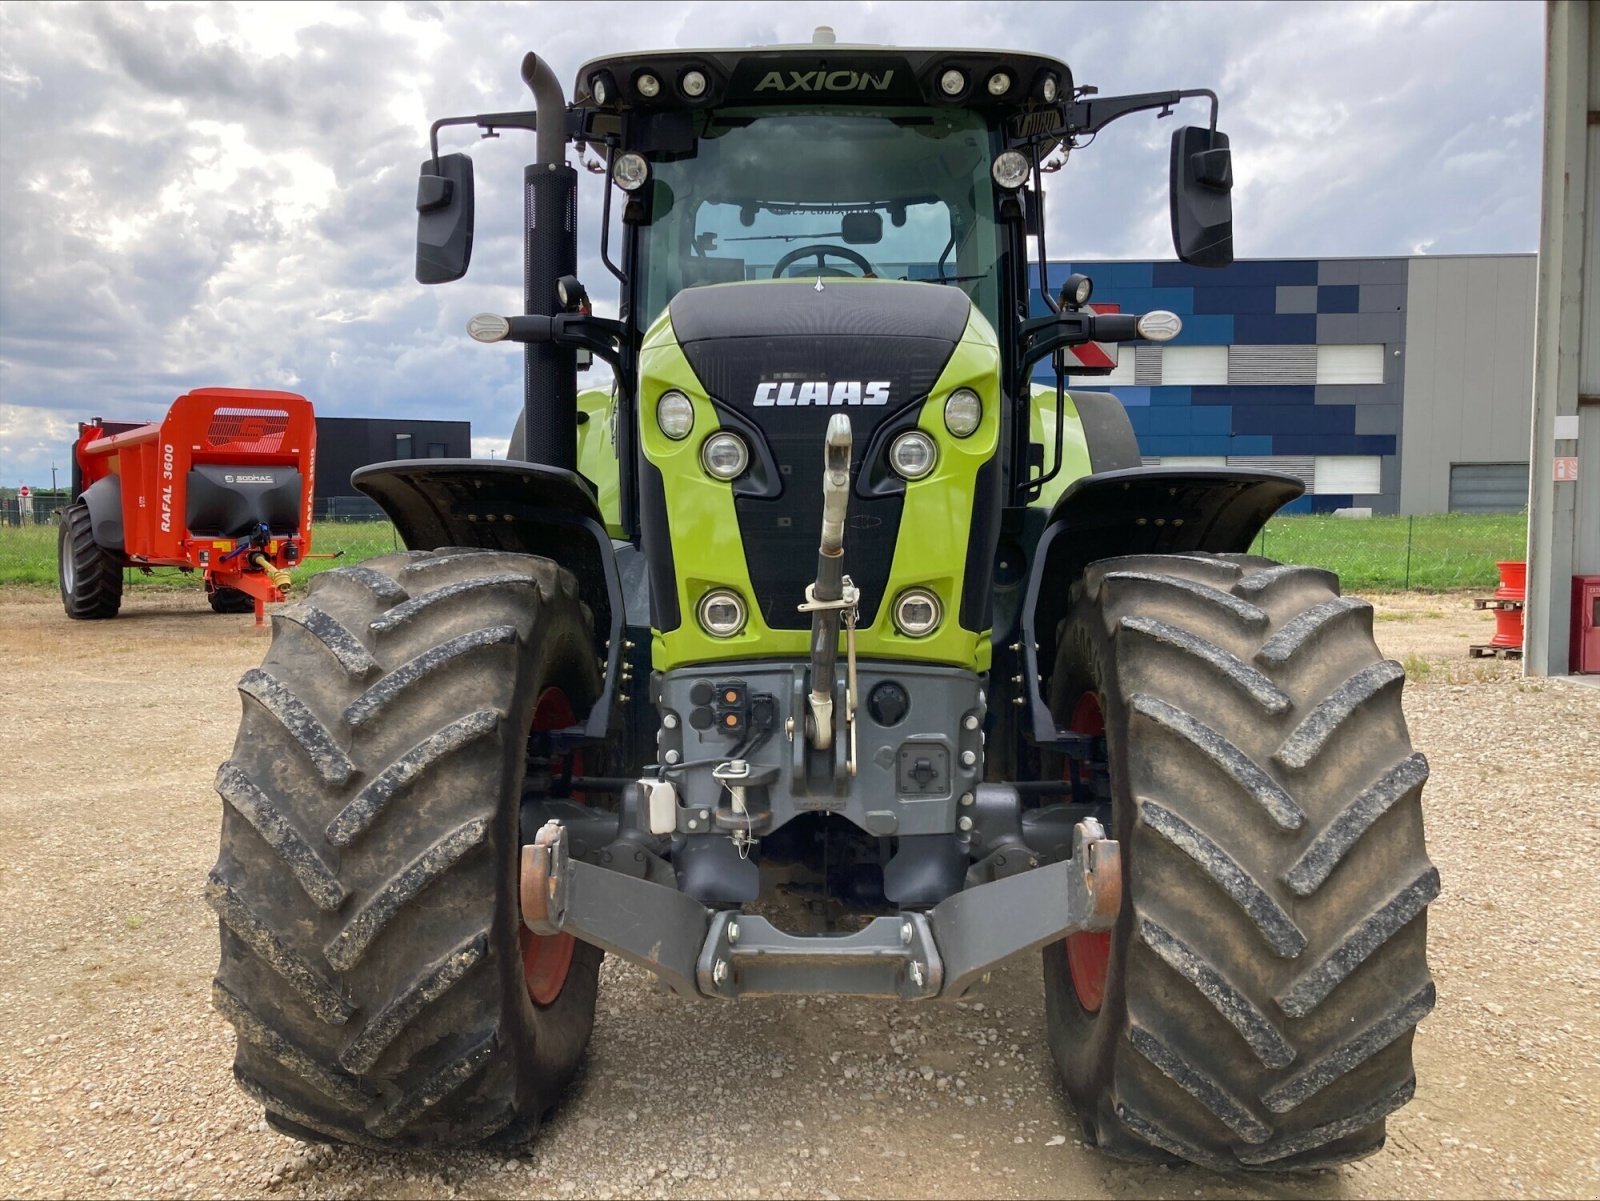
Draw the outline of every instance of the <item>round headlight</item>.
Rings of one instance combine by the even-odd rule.
[[[730,637],[740,632],[746,621],[746,611],[744,603],[737,593],[727,589],[717,589],[705,594],[699,603],[697,611],[700,624],[710,634],[716,637]]]
[[[639,94],[648,99],[654,99],[660,94],[661,86],[658,78],[651,73],[642,73],[635,80],[635,87]]]
[[[945,95],[953,97],[961,94],[966,85],[966,80],[964,75],[960,70],[952,68],[944,71],[940,78],[939,84],[942,91]]]
[[[1046,74],[1040,84],[1040,92],[1045,104],[1054,103],[1057,97],[1059,87],[1057,77],[1053,74]]]
[[[692,431],[694,420],[694,408],[689,398],[679,391],[672,390],[664,393],[658,400],[656,414],[659,427],[666,436],[674,440],[682,440]]]
[[[1085,274],[1074,273],[1066,280],[1062,290],[1063,295],[1074,304],[1080,307],[1087,304],[1092,294],[1093,283],[1091,278]]]
[[[718,479],[731,480],[742,474],[749,465],[749,450],[744,440],[736,434],[724,431],[714,434],[706,440],[701,449],[702,464],[707,473]]]
[[[684,73],[681,79],[681,87],[684,94],[691,98],[697,98],[703,95],[707,88],[707,79],[701,71],[692,69]]]
[[[982,403],[977,394],[969,389],[962,388],[952,392],[945,404],[944,417],[947,428],[955,437],[966,438],[976,431],[982,419]]]
[[[609,90],[604,76],[596,75],[591,82],[591,94],[598,105],[605,105],[609,98]]]
[[[1006,150],[997,155],[992,164],[991,173],[996,183],[1003,188],[1012,189],[1021,187],[1028,179],[1030,172],[1030,165],[1027,156],[1017,150]]]
[[[1181,319],[1174,313],[1164,310],[1154,310],[1137,317],[1136,329],[1139,336],[1150,341],[1161,342],[1169,341],[1181,332],[1182,324]]]
[[[634,152],[625,152],[616,156],[613,162],[612,174],[615,183],[625,191],[632,192],[642,187],[649,177],[649,168],[647,160],[641,155]]]
[[[936,446],[928,435],[918,430],[913,430],[899,435],[891,444],[889,456],[894,470],[904,478],[910,480],[922,479],[932,471],[936,461]]]
[[[933,631],[941,620],[941,607],[938,597],[931,591],[915,587],[900,594],[893,607],[893,621],[900,633],[910,637],[922,637]]]
[[[1011,78],[1005,71],[997,71],[988,78],[987,89],[990,95],[998,97],[1003,95],[1011,88]]]

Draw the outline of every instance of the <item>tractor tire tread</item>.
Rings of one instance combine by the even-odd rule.
[[[532,1006],[523,976],[515,877],[525,735],[541,688],[557,685],[584,704],[601,694],[593,640],[564,568],[522,555],[453,552],[395,554],[318,575],[304,600],[279,613],[265,661],[240,679],[242,718],[233,753],[217,774],[224,818],[221,851],[205,895],[219,919],[221,952],[213,1003],[238,1031],[235,1077],[277,1128],[331,1141],[389,1150],[455,1146],[537,1128],[577,1069],[592,1026],[600,951],[578,943],[565,988],[548,1006]]]
[[[1370,604],[1342,597],[1332,574],[1250,556],[1138,555],[1091,564],[1073,595],[1048,693],[1059,722],[1087,689],[1097,691],[1104,706],[1125,891],[1103,1003],[1095,1014],[1081,1008],[1061,945],[1045,947],[1047,1029],[1070,1096],[1092,1141],[1113,1156],[1146,1161],[1181,1160],[1220,1170],[1305,1171],[1360,1159],[1384,1145],[1386,1119],[1415,1092],[1411,1052],[1416,1027],[1437,1002],[1425,957],[1426,911],[1441,889],[1423,842],[1421,799],[1428,761],[1412,749],[1401,709],[1402,669],[1376,651]]]

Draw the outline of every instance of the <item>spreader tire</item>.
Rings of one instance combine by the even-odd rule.
[[[240,614],[254,612],[254,597],[238,588],[220,587],[208,587],[207,598],[212,611],[219,614]]]
[[[213,1001],[237,1030],[236,1079],[282,1131],[371,1146],[416,1148],[523,1135],[552,1109],[577,1066],[592,1029],[600,951],[575,943],[557,977],[545,971],[538,1005],[525,978],[519,902],[519,805],[531,723],[543,697],[583,714],[601,690],[589,621],[572,576],[545,559],[505,553],[451,549],[393,555],[315,577],[306,601],[276,610],[266,661],[241,679],[243,716],[233,755],[217,773],[223,808],[221,852],[206,893],[221,922],[221,956]]]
[[[1420,796],[1428,765],[1411,747],[1401,709],[1402,668],[1377,653],[1367,603],[1343,598],[1332,574],[1247,556],[1135,556],[1093,564],[1075,588],[1050,686],[1052,708],[1063,725],[1091,710],[1103,716],[1116,836],[1123,849],[1124,905],[1105,956],[1084,955],[1055,944],[1043,950],[1050,1047],[1088,1137],[1112,1156],[1183,1160],[1222,1170],[1299,1170],[1351,1161],[1383,1146],[1386,1117],[1413,1096],[1413,1029],[1436,999],[1425,959],[1426,909],[1440,887],[1424,847]]]
[[[114,617],[119,611],[123,588],[123,569],[119,557],[98,545],[93,538],[92,521],[88,506],[80,501],[67,507],[62,514],[58,530],[58,576],[61,596],[66,615],[76,619],[102,619]]]

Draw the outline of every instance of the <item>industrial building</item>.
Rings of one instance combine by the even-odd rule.
[[[1124,346],[1112,375],[1069,377],[1074,386],[1109,389],[1126,405],[1147,462],[1246,465],[1288,472],[1305,480],[1309,491],[1287,511],[1318,512],[1357,506],[1380,514],[1517,511],[1527,507],[1537,263],[1534,254],[1376,258],[1245,260],[1215,271],[1172,262],[1075,262],[1050,265],[1052,289],[1074,271],[1089,275],[1096,283],[1092,303],[1134,313],[1163,308],[1179,314],[1185,328],[1170,344]],[[1035,378],[1054,379],[1046,362]]]
[[[378,506],[351,486],[350,477],[356,469],[373,463],[415,458],[465,458],[471,456],[471,434],[470,421],[330,417],[318,415],[317,420],[317,461],[315,477],[316,514],[325,517],[379,516]]]

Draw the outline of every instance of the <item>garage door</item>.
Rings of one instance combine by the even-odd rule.
[[[1449,507],[1450,512],[1476,513],[1519,512],[1526,508],[1528,499],[1529,467],[1526,462],[1516,463],[1491,463],[1451,464]]]

